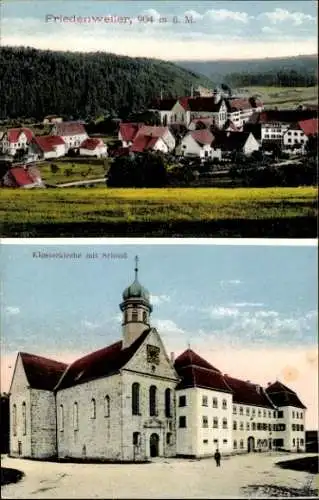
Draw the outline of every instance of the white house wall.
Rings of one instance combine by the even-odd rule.
[[[58,428],[57,432],[58,438],[58,457],[89,458],[122,460],[122,430],[121,425],[122,407],[122,383],[120,373],[115,375],[98,379],[59,391],[56,395]],[[73,414],[75,401],[78,405],[78,430],[74,429]],[[106,417],[105,408],[105,396],[110,397],[110,414]],[[64,421],[62,428],[59,416],[60,405],[63,405]],[[92,418],[92,397],[96,403],[96,418]]]
[[[258,142],[252,134],[249,134],[249,135],[243,149],[244,154],[247,156],[251,155],[254,151],[258,151],[260,147]]]
[[[197,405],[197,400],[196,389],[191,388],[176,391],[176,454],[183,456],[196,456],[198,447],[198,432],[197,426],[198,422],[196,413],[194,409]],[[180,421],[180,417],[186,417],[186,428],[181,428],[179,424]],[[179,406],[180,397],[184,396],[186,397],[186,406]]]

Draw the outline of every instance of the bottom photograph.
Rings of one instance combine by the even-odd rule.
[[[44,242],[31,240],[22,244],[5,243],[2,247],[3,283],[1,373],[1,411],[2,497],[7,498],[206,498],[225,496],[317,496],[314,477],[318,470],[318,432],[317,247],[309,241],[299,245],[181,244],[117,244],[104,242],[91,244]]]

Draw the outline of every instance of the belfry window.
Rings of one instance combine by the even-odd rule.
[[[137,322],[138,320],[138,313],[137,309],[134,308],[132,311],[132,322]]]
[[[146,323],[147,323],[147,312],[145,311],[143,311],[143,322]]]

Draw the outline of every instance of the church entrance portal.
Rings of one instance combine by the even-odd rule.
[[[248,452],[252,452],[254,450],[255,446],[255,441],[254,436],[253,438],[252,436],[248,438],[248,442],[247,446]]]
[[[153,457],[157,457],[159,454],[159,438],[158,434],[154,433],[150,435],[150,456]]]

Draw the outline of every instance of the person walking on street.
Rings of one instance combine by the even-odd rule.
[[[214,455],[214,458],[216,462],[216,466],[219,467],[220,467],[221,457],[221,455],[218,449],[217,449]]]

